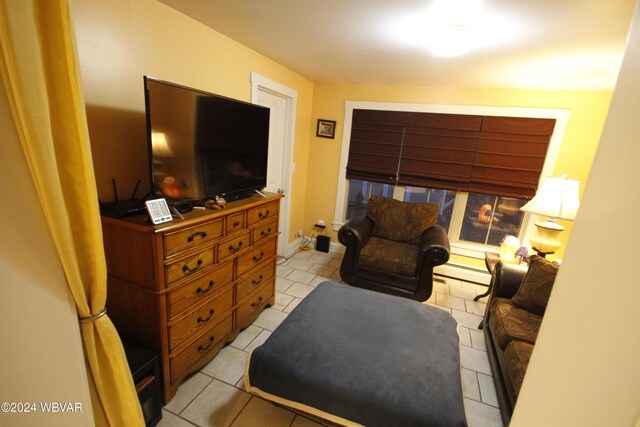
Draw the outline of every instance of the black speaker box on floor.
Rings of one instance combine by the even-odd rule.
[[[330,242],[330,237],[325,235],[318,235],[316,239],[316,243],[315,248],[318,252],[319,251],[327,253],[329,252]]]

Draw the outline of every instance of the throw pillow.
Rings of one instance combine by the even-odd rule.
[[[398,201],[393,199],[380,196],[371,196],[367,204],[367,214],[372,220],[374,224],[373,234],[382,238],[395,241],[417,243],[425,230],[437,223],[438,205],[430,203],[414,203]]]
[[[528,270],[518,291],[511,300],[513,304],[520,308],[541,316],[544,314],[559,266],[537,255],[532,255],[530,261]]]

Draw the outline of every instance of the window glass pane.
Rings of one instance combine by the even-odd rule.
[[[366,203],[372,194],[392,198],[396,186],[388,184],[384,184],[354,179],[350,179],[348,182],[348,198],[346,218],[348,220],[366,212]]]
[[[405,190],[403,199],[405,202],[428,203],[426,202],[437,204],[439,207],[438,224],[442,226],[448,232],[454,205],[455,197],[455,191],[433,189],[407,186]]]
[[[495,196],[469,192],[460,236],[460,240],[486,245],[498,246],[506,235],[519,235],[524,214],[518,209],[525,204],[527,200]]]

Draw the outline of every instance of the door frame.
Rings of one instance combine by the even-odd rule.
[[[278,255],[286,257],[289,244],[288,240],[290,225],[290,221],[292,178],[292,174],[294,170],[293,155],[295,135],[296,111],[298,92],[277,82],[251,71],[251,102],[258,105],[258,95],[260,91],[266,92],[284,99],[285,101],[285,130],[283,134],[283,150],[284,154],[283,171],[283,188],[285,197],[281,199],[280,212],[280,232],[278,248]]]

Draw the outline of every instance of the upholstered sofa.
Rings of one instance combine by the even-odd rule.
[[[508,425],[517,400],[542,321],[546,307],[558,269],[558,265],[538,256],[533,255],[530,260],[529,267],[503,263],[498,263],[492,275],[492,289],[481,327],[485,335],[488,354],[504,423]]]
[[[430,203],[416,203],[404,202],[378,196],[371,196],[367,203],[366,214],[352,219],[343,225],[338,233],[338,239],[346,248],[340,271],[342,280],[350,285],[393,295],[421,301],[427,300],[432,292],[433,267],[448,262],[450,249],[446,230],[437,224],[438,206]]]

